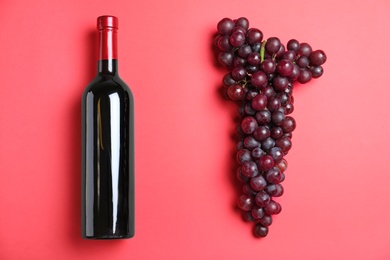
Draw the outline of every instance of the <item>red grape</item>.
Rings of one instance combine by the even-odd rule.
[[[315,50],[307,43],[292,39],[285,45],[276,37],[271,37],[265,40],[262,31],[256,28],[250,28],[248,19],[243,17],[234,20],[227,18],[222,19],[217,25],[217,33],[214,37],[213,44],[219,63],[230,71],[223,76],[222,83],[228,97],[238,103],[239,124],[237,128],[237,143],[236,162],[238,166],[235,177],[242,187],[242,193],[238,199],[238,206],[243,212],[242,216],[245,221],[254,222],[254,235],[258,237],[266,237],[273,220],[272,215],[281,213],[281,206],[275,199],[284,194],[284,188],[281,184],[284,180],[288,164],[285,158],[292,146],[291,138],[296,127],[296,120],[290,115],[294,110],[294,102],[293,89],[296,82],[304,84],[323,75],[323,64],[328,60],[324,50]]]

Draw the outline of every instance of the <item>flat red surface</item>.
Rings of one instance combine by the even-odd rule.
[[[286,1],[226,0],[188,1],[161,0],[27,1],[0,1],[0,123],[0,259],[293,259],[376,259],[390,259],[390,227],[389,188],[390,130],[389,25],[390,1],[310,1],[302,0]],[[326,51],[328,57],[323,77],[295,88],[295,116],[298,126],[293,137],[293,147],[287,158],[289,165],[284,184],[286,194],[278,200],[284,209],[274,220],[267,238],[258,240],[252,236],[251,225],[243,222],[234,208],[237,195],[231,176],[233,145],[230,136],[234,128],[235,105],[221,100],[218,90],[224,71],[215,67],[210,45],[218,21],[224,17],[248,16],[252,27],[260,28],[266,37],[277,36],[285,43],[292,37]],[[121,76],[130,85],[135,97],[136,131],[136,234],[133,239],[121,241],[85,241],[80,237],[80,103],[82,90],[95,75],[95,49],[96,17],[105,13],[119,16],[119,51]]]

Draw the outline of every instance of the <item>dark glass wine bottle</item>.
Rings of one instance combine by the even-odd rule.
[[[118,19],[113,16],[98,16],[99,46],[98,72],[95,78],[86,88],[82,97],[82,237],[89,239],[111,239],[130,238],[134,236],[134,105],[133,96],[129,88],[121,79],[118,74],[117,45],[117,39]]]

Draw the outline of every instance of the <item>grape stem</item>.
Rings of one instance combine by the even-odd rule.
[[[267,41],[266,40],[262,42],[260,50],[260,63],[264,61],[265,51],[265,46]]]
[[[246,79],[239,81],[240,85],[241,83],[242,88],[245,88],[248,82]]]

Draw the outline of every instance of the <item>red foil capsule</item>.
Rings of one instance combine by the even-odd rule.
[[[99,60],[110,60],[118,58],[117,51],[117,36],[118,22],[118,18],[114,16],[100,16],[97,20],[97,25],[99,32],[100,45],[99,56]]]
[[[101,16],[99,17],[98,18],[98,30],[101,30],[107,27],[112,28],[118,29],[118,18],[114,16]]]

